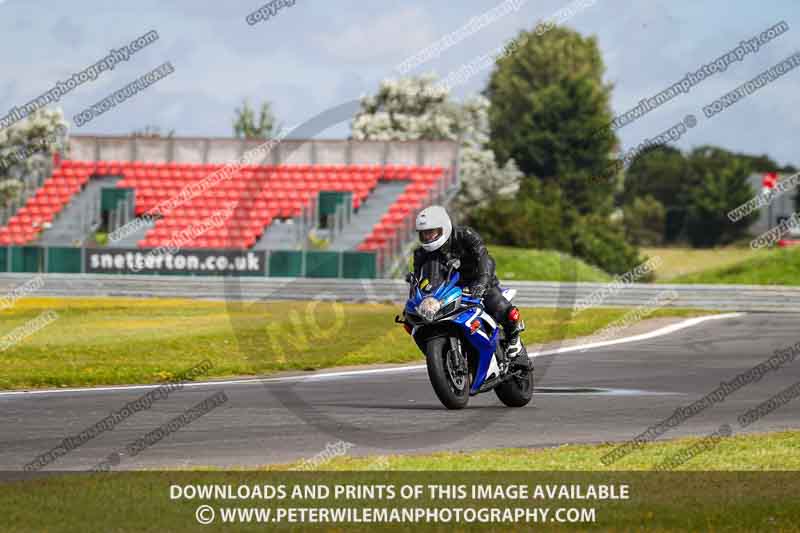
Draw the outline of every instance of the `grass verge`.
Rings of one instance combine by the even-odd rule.
[[[528,522],[524,519],[467,523],[451,514],[449,520],[393,523],[391,530],[479,531],[581,531],[601,529],[607,531],[797,531],[800,515],[797,499],[800,477],[784,470],[800,468],[796,452],[800,439],[800,431],[730,437],[686,463],[687,472],[605,471],[598,460],[611,446],[570,446],[541,450],[496,450],[403,457],[389,456],[376,469],[375,458],[335,459],[321,466],[326,471],[288,472],[275,467],[259,471],[207,470],[200,471],[116,472],[101,474],[57,474],[38,479],[0,482],[0,508],[4,509],[3,533],[35,531],[83,532],[88,531],[261,531],[278,527],[296,531],[319,530],[375,531],[386,527],[385,522],[329,520],[312,524],[311,514],[289,513],[288,509],[377,509],[398,512],[403,509],[499,509],[503,511],[548,509],[548,518]],[[695,438],[649,444],[613,468],[644,469],[697,443]],[[626,497],[591,499],[549,496],[548,491],[578,486],[585,495],[589,486],[625,488]],[[196,513],[201,506],[214,508],[213,523],[199,526]],[[260,509],[269,518],[260,520],[234,513],[230,509]],[[418,495],[401,496],[402,487],[420,487]],[[233,496],[224,499],[212,490],[229,488]],[[239,496],[241,487],[250,495],[258,487],[258,497]],[[206,497],[195,496],[202,487],[211,489]],[[557,510],[572,509],[574,520],[562,520],[570,515]],[[185,492],[187,486],[194,486],[195,493]]]
[[[460,452],[445,452],[415,455],[368,456],[364,457],[346,456],[336,457],[318,467],[323,471],[361,471],[378,469],[392,471],[611,471],[651,471],[659,464],[694,446],[707,442],[701,438],[683,438],[652,442],[607,467],[601,463],[601,458],[622,443],[564,445],[551,448],[521,449],[517,448]],[[775,471],[800,470],[800,431],[786,431],[774,433],[739,435],[721,439],[706,452],[698,454],[678,468],[683,471]],[[300,462],[282,465],[267,465],[262,470],[287,470],[298,467]]]
[[[158,382],[170,379],[207,358],[214,366],[205,378],[268,374],[283,371],[314,370],[339,366],[420,361],[421,355],[402,327],[394,324],[393,319],[401,306],[386,304],[345,304],[333,302],[295,302],[232,303],[181,299],[69,298],[26,298],[0,313],[0,336],[8,335],[46,312],[55,311],[56,320],[1,352],[3,371],[0,375],[0,389],[65,387]],[[624,316],[628,309],[587,309],[574,317],[569,309],[522,309],[528,328],[524,335],[525,342],[535,344],[588,335]],[[697,310],[661,309],[649,316],[695,316],[707,313]]]

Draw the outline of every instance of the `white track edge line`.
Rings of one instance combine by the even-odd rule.
[[[651,339],[657,337],[663,336],[707,321],[734,318],[745,315],[747,313],[726,313],[724,314],[710,315],[686,319],[680,322],[674,323],[652,331],[628,337],[572,346],[565,347],[537,352],[530,356],[534,358],[540,356],[577,351],[584,351],[590,349]]]
[[[183,383],[183,387],[189,388],[198,387],[210,387],[300,381],[312,381],[336,378],[397,372],[406,372],[424,369],[426,364],[385,368],[332,372],[328,372],[305,376],[291,376],[271,378],[252,378],[222,381],[190,382]],[[623,338],[542,351],[531,354],[531,358],[548,355],[584,350],[651,339],[669,334],[707,321],[733,318],[745,315],[745,313],[726,313],[692,318],[645,333]],[[117,391],[149,390],[157,388],[165,384],[153,384],[151,385],[125,385],[100,387],[0,392],[0,397],[42,395],[54,395],[70,393],[89,393]]]

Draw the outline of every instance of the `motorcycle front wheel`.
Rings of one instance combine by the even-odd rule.
[[[437,337],[429,340],[426,345],[425,351],[429,378],[435,393],[440,401],[446,408],[454,410],[465,408],[469,400],[470,379],[468,369],[465,374],[462,368],[468,368],[466,361],[463,361],[463,366],[456,360],[457,354],[453,352],[448,337]]]

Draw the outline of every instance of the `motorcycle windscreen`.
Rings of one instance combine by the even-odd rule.
[[[446,282],[448,273],[447,265],[438,257],[431,257],[422,266],[420,270],[419,283],[418,288],[425,294],[431,293]]]

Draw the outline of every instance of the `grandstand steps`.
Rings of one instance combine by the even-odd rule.
[[[155,223],[151,220],[145,218],[136,219],[136,230],[115,241],[108,240],[108,247],[113,248],[136,248],[138,244],[145,236],[148,231],[154,227]]]
[[[287,250],[296,249],[301,248],[304,236],[298,235],[297,224],[284,221],[273,221],[266,229],[254,246],[254,250],[267,250],[274,249]]]
[[[382,181],[378,182],[374,190],[360,207],[357,213],[352,214],[351,222],[344,227],[342,233],[337,236],[331,246],[331,250],[353,250],[369,235],[373,228],[389,210],[390,206],[394,204],[410,183],[406,181]]]
[[[122,179],[116,175],[107,177],[95,177],[89,180],[81,191],[75,195],[54,219],[50,228],[43,230],[39,239],[40,244],[51,246],[71,246],[83,244],[89,236],[92,229],[93,223],[99,222],[100,200],[102,188],[113,187]]]

